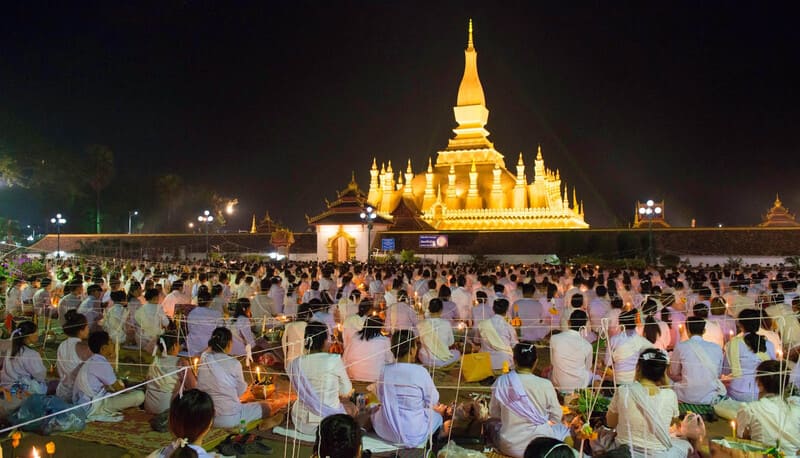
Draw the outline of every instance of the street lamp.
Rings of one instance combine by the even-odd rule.
[[[209,213],[211,211],[205,210],[202,215],[198,216],[197,221],[205,224],[206,242],[206,259],[210,258],[209,257],[209,224],[214,221],[214,217]]]
[[[656,205],[654,201],[651,199],[646,201],[645,205],[639,207],[638,211],[640,215],[640,218],[647,218],[649,222],[649,241],[648,252],[651,265],[655,265],[653,241],[653,218],[662,214],[663,209],[660,205]]]
[[[128,212],[128,234],[132,234],[132,219],[134,216],[138,216],[139,214],[138,210],[132,210]]]
[[[368,231],[367,238],[367,245],[368,253],[367,264],[371,263],[370,262],[371,256],[371,246],[370,241],[371,231],[373,227],[373,223],[377,216],[377,214],[374,208],[370,206],[366,206],[362,211],[359,216],[362,221],[366,223]]]
[[[61,226],[68,221],[63,217],[61,213],[57,213],[56,216],[50,219],[51,223],[56,225],[57,229],[57,247],[56,258],[60,258],[61,253],[60,246],[60,240]]]

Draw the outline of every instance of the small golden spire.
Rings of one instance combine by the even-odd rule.
[[[427,170],[428,173],[432,173],[433,172],[431,158],[430,156],[429,158]]]
[[[560,174],[559,169],[556,169],[555,176],[556,180],[560,180]]]
[[[376,158],[373,158],[373,161],[371,169],[373,170],[377,170]]]
[[[779,193],[776,193],[776,199],[774,205],[776,207],[778,207],[782,206],[782,203],[779,197]]]
[[[451,164],[449,171],[449,175],[455,175],[455,169],[453,164]]]
[[[253,234],[257,233],[256,218],[255,214],[253,214],[252,217],[252,221],[251,226],[250,233]]]
[[[542,160],[542,154],[541,145],[538,145],[538,150],[536,160]]]
[[[523,159],[523,155],[521,151],[519,154],[518,164],[516,164],[520,166],[524,165]]]
[[[411,159],[408,159],[407,167],[406,172],[409,173],[413,173],[412,170]]]
[[[476,163],[474,157],[472,160],[470,172],[474,172],[473,173],[477,171],[476,167]]]
[[[380,174],[382,175],[385,174],[385,163],[382,162],[380,170]]]
[[[471,17],[469,20],[468,33],[468,47],[469,49],[473,48],[473,25]]]
[[[393,171],[391,159],[390,161],[389,159],[386,171],[388,173],[392,173],[393,175]]]

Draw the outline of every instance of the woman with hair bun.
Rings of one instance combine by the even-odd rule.
[[[58,347],[56,364],[60,379],[59,383],[56,389],[56,395],[65,401],[71,403],[73,390],[74,379],[81,364],[93,355],[86,342],[89,335],[89,327],[85,316],[74,310],[69,310],[66,315],[63,330],[67,337]]]
[[[323,323],[312,321],[305,328],[305,339],[304,344],[307,354],[294,359],[287,365],[287,374],[298,397],[291,410],[292,421],[299,432],[306,434],[314,434],[321,420],[328,416],[347,412],[341,399],[347,399],[351,394],[353,389],[340,355],[324,352],[323,349],[328,339],[328,326]],[[347,400],[350,413],[355,413],[355,406]]]
[[[30,394],[48,394],[48,385],[45,379],[47,371],[42,361],[41,355],[30,346],[38,342],[38,328],[32,321],[24,321],[11,333],[11,349],[5,356],[5,360],[0,375],[0,383],[3,387],[10,388],[15,385],[25,387]]]
[[[174,442],[163,448],[149,455],[148,458],[215,458],[220,455],[213,453],[208,453],[202,446],[203,440],[213,425],[215,407],[211,395],[196,389],[184,391],[182,396],[174,398],[169,405],[169,413],[168,428],[171,434],[176,438]]]
[[[321,421],[317,430],[312,458],[365,458],[371,456],[371,452],[367,451],[362,451],[362,430],[353,417],[345,414],[335,414],[325,418]]]
[[[241,364],[235,357],[229,355],[232,345],[232,338],[231,331],[225,327],[219,327],[214,330],[208,344],[209,350],[201,354],[197,379],[197,388],[208,393],[214,401],[215,409],[214,426],[224,428],[238,427],[241,421],[248,423],[262,418],[270,420],[261,423],[259,429],[270,429],[282,420],[281,416],[273,414],[267,402],[241,402],[249,392],[249,386],[245,381]]]
[[[727,391],[729,396],[735,400],[745,402],[758,400],[758,387],[756,383],[756,368],[761,362],[776,358],[775,348],[771,342],[758,333],[761,321],[761,315],[759,311],[752,309],[743,309],[738,316],[738,323],[741,334],[736,336],[729,341],[725,348],[725,358],[723,368],[723,373],[732,375]]]

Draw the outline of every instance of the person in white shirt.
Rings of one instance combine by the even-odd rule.
[[[360,331],[350,339],[348,344],[344,349],[342,358],[350,380],[374,382],[379,378],[385,364],[394,362],[390,347],[390,339],[381,334],[384,324],[378,317],[369,317]]]
[[[250,301],[246,298],[238,298],[236,304],[236,308],[234,313],[228,326],[231,330],[232,334],[232,347],[229,353],[234,356],[242,356],[247,354],[247,346],[252,350],[255,345],[255,338],[252,332],[252,327],[250,310],[251,306]]]
[[[22,288],[24,281],[18,278],[14,278],[11,285],[6,293],[6,314],[19,315],[23,313],[22,292]]]
[[[608,348],[605,358],[605,364],[607,368],[613,367],[614,375],[614,379],[618,385],[633,382],[639,354],[644,350],[653,347],[652,343],[636,333],[636,316],[637,310],[635,309],[623,313],[619,317],[619,323],[623,331],[609,339]]]
[[[352,394],[353,388],[340,355],[324,352],[323,348],[328,340],[328,329],[323,323],[311,322],[305,327],[304,347],[309,353],[292,360],[287,366],[287,374],[298,397],[291,409],[292,421],[298,431],[305,434],[314,434],[322,418],[338,413],[355,413],[355,406],[349,401],[342,401]]]
[[[521,339],[528,341],[535,341],[543,339],[546,335],[550,333],[549,318],[549,313],[543,307],[540,301],[534,299],[535,287],[533,284],[523,284],[521,289],[523,297],[514,302],[513,307],[514,313],[521,319]]]
[[[549,380],[533,375],[532,371],[537,361],[536,347],[530,342],[523,342],[515,345],[513,352],[516,369],[500,376],[493,385],[489,411],[491,417],[500,419],[501,425],[495,435],[490,433],[491,441],[503,454],[516,458],[522,458],[530,440],[540,437],[549,437],[561,440],[569,434],[568,428],[561,423],[563,413],[554,388]]]
[[[741,332],[728,342],[725,348],[725,362],[723,368],[723,373],[732,375],[728,387],[728,396],[738,401],[748,402],[758,399],[758,389],[756,379],[756,367],[762,362],[776,357],[775,348],[772,343],[758,333],[760,326],[761,317],[759,311],[752,309],[745,309],[740,313],[738,322]]]
[[[67,284],[64,288],[65,295],[60,300],[58,304],[58,317],[60,326],[64,326],[66,314],[69,310],[77,310],[82,302],[82,297],[83,289],[82,282],[73,280]]]
[[[387,328],[392,334],[398,330],[410,330],[415,329],[419,319],[417,313],[408,303],[408,295],[404,290],[400,290],[397,295],[397,302],[391,306],[387,306]]]
[[[304,354],[304,348],[305,330],[308,321],[312,315],[312,308],[310,304],[304,303],[299,306],[297,314],[293,321],[288,322],[285,326],[282,338],[282,347],[284,358],[284,365],[287,366],[296,358]]]
[[[593,348],[580,333],[580,329],[587,324],[588,318],[586,313],[581,310],[575,310],[570,317],[569,323],[570,329],[551,336],[550,343],[551,360],[553,367],[551,378],[556,388],[563,393],[570,393],[575,390],[587,387],[593,380]]]
[[[669,427],[677,419],[679,414],[677,397],[672,389],[661,389],[669,384],[665,375],[669,360],[665,352],[650,347],[637,356],[636,377],[631,383],[618,386],[609,406],[606,416],[606,424],[617,430],[616,445],[627,448],[632,458],[656,457],[661,458],[684,458],[692,450],[689,442],[669,436]]]
[[[286,292],[284,288],[280,285],[281,280],[280,277],[273,277],[270,282],[271,284],[268,291],[268,296],[272,299],[273,303],[273,314],[284,314],[284,304]]]
[[[164,299],[161,305],[166,316],[170,318],[174,317],[175,306],[179,304],[192,304],[192,297],[183,293],[183,289],[184,283],[180,280],[172,283],[172,290]]]
[[[103,294],[102,288],[97,284],[90,284],[86,290],[87,296],[83,301],[78,308],[78,312],[84,315],[89,323],[91,333],[92,332],[101,329],[99,322],[102,318],[103,309],[101,302],[101,298]]]
[[[182,396],[176,396],[169,406],[169,416],[168,427],[170,432],[175,439],[172,443],[152,453],[148,458],[169,458],[175,456],[190,456],[200,458],[216,458],[220,455],[213,453],[208,453],[203,447],[203,439],[212,428],[215,412],[214,403],[210,395],[197,389],[185,390]]]
[[[170,321],[160,304],[158,304],[159,294],[157,289],[148,289],[145,294],[146,303],[138,309],[135,316],[136,330],[136,340],[138,345],[147,352],[151,352],[155,345],[157,339],[168,325]]]
[[[503,369],[503,363],[508,361],[509,367],[513,368],[513,348],[518,342],[516,330],[507,323],[504,317],[509,309],[509,302],[505,299],[495,299],[493,306],[494,315],[490,318],[482,321],[477,324],[479,336],[477,340],[481,347],[481,352],[489,352],[491,356],[492,368],[495,372]]]
[[[65,325],[63,329],[67,339],[60,343],[57,352],[57,359],[56,364],[60,380],[56,390],[56,396],[71,404],[75,376],[82,363],[93,355],[85,341],[89,335],[89,327],[86,318],[73,309],[67,312]]]
[[[418,354],[419,361],[427,367],[440,367],[447,366],[456,362],[460,359],[461,353],[456,349],[450,349],[455,343],[452,327],[449,321],[441,318],[443,306],[443,301],[438,298],[434,298],[429,301],[429,308],[430,317],[418,323],[417,328],[421,343]]]
[[[224,292],[224,288],[222,284],[216,284],[212,286],[210,293],[212,298],[208,308],[216,311],[222,316],[228,316],[229,312],[228,306],[229,302],[225,298]],[[200,298],[200,293],[196,297]]]
[[[702,337],[707,322],[701,317],[695,316],[687,319],[686,324],[690,339],[679,343],[674,347],[669,370],[669,377],[675,382],[673,386],[679,401],[694,404],[716,404],[726,393],[726,389],[719,379],[722,370],[723,360],[723,351],[719,345],[706,341]]]
[[[451,299],[456,305],[459,320],[470,325],[472,318],[472,309],[473,303],[471,294],[466,288],[466,277],[463,275],[459,275],[456,280],[458,286],[451,292]]]
[[[52,306],[51,292],[52,284],[52,280],[48,277],[44,277],[40,283],[40,289],[34,293],[33,300],[34,313],[42,318],[51,316]]]
[[[748,439],[770,446],[775,446],[782,456],[795,456],[800,448],[800,398],[793,396],[787,397],[783,394],[788,386],[785,373],[785,369],[780,362],[773,360],[768,360],[760,363],[756,369],[759,394],[758,400],[743,404],[738,411],[736,419],[736,429],[737,437]]]
[[[607,295],[607,288],[603,285],[598,285],[595,290],[595,297],[590,302],[588,308],[588,315],[590,320],[592,332],[599,333],[602,327],[602,319],[606,317],[611,308],[610,300]]]

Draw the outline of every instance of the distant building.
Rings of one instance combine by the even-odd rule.
[[[772,208],[763,217],[763,221],[758,225],[761,227],[800,227],[800,223],[796,221],[795,215],[789,212],[787,208],[783,207],[778,195],[776,193],[776,198]]]
[[[519,154],[515,174],[507,169],[504,155],[496,150],[485,128],[489,114],[477,69],[477,53],[473,44],[472,24],[470,20],[463,76],[459,87],[454,114],[458,126],[453,130],[455,137],[450,139],[446,148],[438,152],[434,162],[429,158],[425,172],[415,174],[409,159],[404,173],[398,168],[396,176],[391,161],[379,165],[374,159],[370,172],[370,182],[367,200],[383,215],[393,215],[399,206],[405,206],[398,214],[408,219],[414,213],[419,212],[418,217],[435,230],[461,231],[466,230],[567,228],[582,229],[590,227],[584,220],[583,204],[578,199],[574,187],[570,190],[558,171],[546,168],[540,146],[535,157],[533,168],[533,182],[528,182],[522,153]]]

